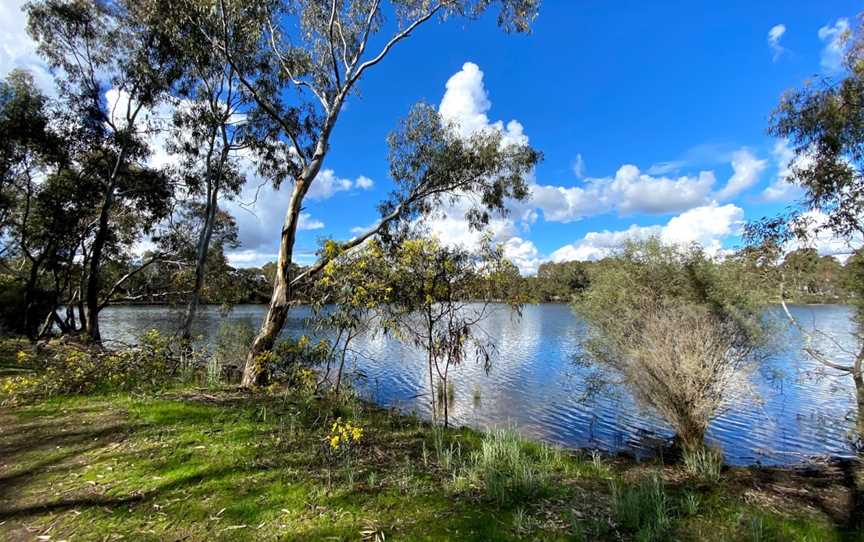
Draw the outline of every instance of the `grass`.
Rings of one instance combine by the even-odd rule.
[[[691,475],[685,465],[673,466],[569,452],[525,439],[510,429],[482,434],[471,430],[434,428],[418,420],[358,402],[288,394],[251,394],[232,388],[179,388],[146,394],[130,393],[55,398],[34,404],[0,409],[0,540],[188,540],[370,540],[688,540],[829,541],[864,540],[851,525],[849,476],[843,473],[799,474],[783,470],[727,469],[714,481]],[[344,447],[331,446],[332,424],[338,418],[362,429],[362,437]],[[0,362],[13,367],[14,360],[0,352]]]

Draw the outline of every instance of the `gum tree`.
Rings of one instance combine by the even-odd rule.
[[[390,52],[428,21],[460,17],[472,19],[480,16],[494,4],[499,7],[498,24],[507,31],[528,32],[540,0],[406,0],[387,2],[379,0],[333,0],[327,1],[267,0],[253,4],[236,0],[215,0],[211,2],[187,2],[193,20],[205,20],[215,11],[223,24],[211,32],[205,23],[198,26],[214,49],[221,54],[237,73],[239,80],[257,105],[252,119],[283,144],[273,147],[268,166],[261,168],[279,184],[286,179],[293,184],[281,230],[275,278],[268,312],[250,350],[243,376],[243,385],[250,386],[267,382],[267,370],[258,363],[262,353],[271,349],[283,327],[291,301],[293,252],[298,222],[305,198],[330,149],[330,137],[345,104],[365,73],[384,61]],[[397,200],[383,215],[382,222],[395,220],[404,209]],[[493,192],[485,193],[485,206],[500,207],[500,199],[509,195],[506,191],[489,200]],[[319,272],[323,264],[313,266],[312,273]]]
[[[142,3],[127,1],[107,3],[78,0],[37,0],[26,5],[29,33],[37,43],[39,52],[54,71],[63,112],[58,122],[62,126],[65,140],[75,142],[70,167],[80,184],[97,189],[98,208],[86,236],[82,237],[81,257],[85,263],[84,298],[86,335],[94,342],[100,342],[99,313],[119,285],[106,286],[102,270],[107,259],[121,257],[122,248],[131,246],[138,236],[167,213],[171,192],[168,178],[161,172],[148,167],[147,114],[159,104],[177,73],[175,43],[159,39],[149,21],[152,14]],[[142,269],[153,259],[142,262]],[[118,282],[129,279],[125,274]]]
[[[818,348],[813,333],[800,326],[787,309],[785,313],[806,339],[805,352],[813,359],[830,370],[850,376],[855,385],[858,416],[857,427],[859,440],[864,438],[864,334],[861,327],[864,322],[864,283],[857,267],[861,252],[860,243],[864,233],[864,28],[860,27],[845,35],[843,69],[841,76],[788,91],[772,115],[769,134],[789,140],[794,151],[786,181],[803,189],[803,198],[784,216],[769,218],[748,225],[747,235],[751,244],[762,247],[763,251],[775,254],[790,243],[807,245],[820,236],[831,236],[846,241],[853,256],[852,277],[847,286],[856,298],[857,349],[840,356],[830,355]]]

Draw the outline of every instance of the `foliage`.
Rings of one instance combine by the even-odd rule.
[[[326,438],[326,443],[332,453],[346,452],[360,441],[363,436],[363,430],[360,426],[352,424],[351,422],[344,422],[341,417],[335,420],[331,425],[329,434]]]
[[[646,242],[629,244],[606,267],[605,272],[594,276],[590,286],[575,304],[575,310],[587,320],[588,330],[584,341],[585,361],[599,364],[612,370],[624,383],[639,403],[659,413],[671,424],[686,447],[700,447],[709,422],[728,405],[729,399],[747,389],[745,378],[759,354],[758,348],[765,342],[765,331],[759,300],[739,286],[741,267],[732,260],[722,267],[714,264],[696,247],[665,246],[654,238]]]
[[[171,348],[171,340],[152,330],[143,335],[137,347],[120,351],[102,351],[67,342],[60,342],[48,345],[44,351],[31,352],[23,351],[18,353],[17,358],[22,367],[29,370],[29,374],[8,377],[3,380],[1,392],[5,395],[4,402],[12,404],[40,400],[55,396],[89,394],[116,391],[151,390],[170,385],[179,368],[179,360]]]

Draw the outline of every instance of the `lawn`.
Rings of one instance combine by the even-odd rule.
[[[728,469],[717,484],[694,479],[679,467],[560,451],[499,432],[497,456],[478,468],[481,452],[496,454],[489,437],[469,430],[436,430],[416,419],[354,401],[339,401],[277,392],[254,395],[228,388],[217,390],[184,388],[146,395],[122,394],[57,398],[35,404],[4,409],[0,415],[0,540],[620,540],[864,540],[846,513],[855,497],[840,466],[798,471]],[[335,452],[327,439],[337,417],[362,428],[362,438]]]

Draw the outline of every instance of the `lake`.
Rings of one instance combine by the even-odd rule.
[[[497,351],[488,376],[480,366],[468,363],[451,370],[455,394],[449,411],[452,423],[482,428],[513,425],[524,434],[568,447],[597,449],[609,452],[627,451],[639,456],[650,455],[673,434],[661,420],[635,406],[624,389],[612,389],[596,397],[586,396],[586,368],[573,363],[584,326],[566,304],[525,305],[520,318],[505,306],[495,306],[481,325],[496,341]],[[750,378],[754,399],[733,404],[709,427],[708,439],[723,450],[727,462],[734,465],[781,465],[799,463],[823,456],[854,456],[850,439],[854,425],[854,386],[851,377],[824,369],[801,352],[802,336],[784,327],[778,330],[777,344],[781,345]],[[423,353],[384,336],[359,337],[354,347],[359,351],[349,362],[360,394],[380,404],[429,417],[426,368]],[[103,311],[101,325],[104,339],[134,342],[137,335],[151,327],[170,334],[175,331],[181,312],[162,306],[109,307]],[[790,307],[802,326],[816,327],[831,336],[820,338],[823,350],[836,355],[855,348],[851,307],[836,305]],[[217,307],[202,307],[194,333],[210,341],[224,322],[246,322],[257,328],[267,307],[242,304],[223,316]],[[301,306],[291,310],[285,333],[292,336],[310,334],[305,323],[310,310]]]

